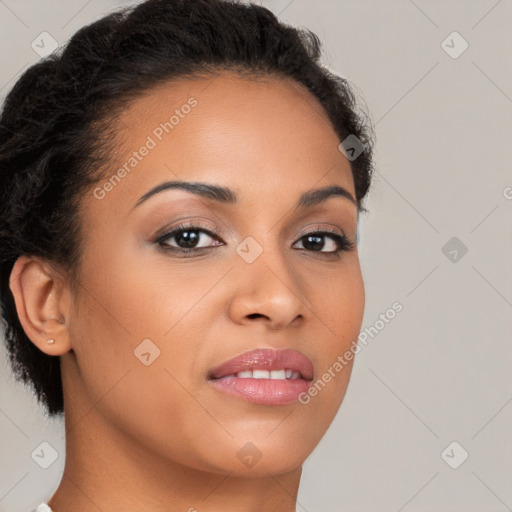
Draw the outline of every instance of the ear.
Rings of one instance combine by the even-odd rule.
[[[49,355],[61,355],[71,350],[69,331],[70,291],[64,275],[61,274],[48,263],[36,257],[22,256],[16,260],[11,273],[9,284],[14,299],[19,320],[28,338],[43,352]],[[53,343],[47,342],[54,339]]]

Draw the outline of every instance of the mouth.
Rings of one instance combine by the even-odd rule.
[[[301,393],[307,392],[313,378],[313,365],[310,359],[297,350],[292,349],[276,350],[265,348],[261,348],[244,353],[223,363],[208,373],[208,382],[220,391],[251,402],[267,405],[282,405],[296,402]]]

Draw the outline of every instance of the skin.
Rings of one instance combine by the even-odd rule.
[[[164,84],[136,99],[118,120],[119,143],[102,185],[170,114],[192,96],[199,102],[103,199],[96,199],[92,189],[82,197],[83,256],[77,282],[42,259],[24,256],[15,263],[10,282],[21,322],[30,339],[45,353],[60,357],[65,401],[66,457],[62,482],[48,503],[55,512],[76,512],[260,511],[294,511],[303,463],[331,424],[345,395],[352,368],[351,361],[308,404],[261,406],[220,392],[206,381],[207,371],[233,357],[254,348],[296,348],[312,360],[317,380],[356,340],[361,327],[365,298],[357,247],[333,257],[336,242],[327,235],[321,252],[305,248],[304,235],[328,227],[356,241],[357,208],[348,198],[333,196],[317,206],[295,211],[294,206],[303,192],[328,185],[339,185],[356,197],[350,163],[338,149],[339,139],[317,100],[302,85],[281,79],[247,80],[224,71],[219,76]],[[199,247],[212,246],[192,256],[164,251],[154,238],[183,221],[221,230],[218,239],[200,231]],[[156,185],[169,180],[198,181],[229,187],[239,196],[237,204],[224,204],[177,189],[161,192],[134,208],[139,198]],[[161,355],[146,367],[133,353],[146,338],[159,348]],[[264,251],[249,265],[235,250],[250,235]],[[236,455],[250,441],[258,449],[261,459],[249,468]],[[177,238],[166,241],[176,248]]]

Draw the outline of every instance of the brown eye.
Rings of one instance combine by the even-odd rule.
[[[301,239],[304,249],[315,252],[330,253],[336,253],[353,249],[354,244],[347,239],[344,235],[340,235],[336,233],[323,231],[317,231],[304,235]],[[330,242],[325,242],[325,238],[330,239]]]
[[[202,249],[207,249],[219,244],[212,244],[212,240],[218,239],[217,235],[211,232],[211,231],[200,226],[190,225],[181,225],[176,227],[159,237],[154,241],[166,249],[187,252],[191,252]]]

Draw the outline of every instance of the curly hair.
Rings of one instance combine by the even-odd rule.
[[[98,170],[107,164],[117,143],[113,127],[116,116],[141,94],[166,81],[214,75],[221,70],[231,70],[242,76],[290,78],[306,87],[324,108],[340,141],[353,134],[361,141],[364,151],[350,163],[354,181],[358,211],[365,210],[361,202],[369,190],[373,169],[372,159],[374,136],[370,119],[361,108],[349,83],[320,64],[321,42],[313,32],[283,24],[270,10],[255,4],[233,0],[149,0],[133,6],[120,9],[78,30],[64,47],[33,65],[21,75],[5,99],[0,118],[0,280],[5,339],[11,366],[16,378],[31,386],[38,401],[50,417],[64,412],[60,357],[46,355],[26,336],[19,319],[8,281],[14,264],[21,255],[37,256],[61,266],[73,276],[81,261],[80,199],[88,188],[102,178]]]

